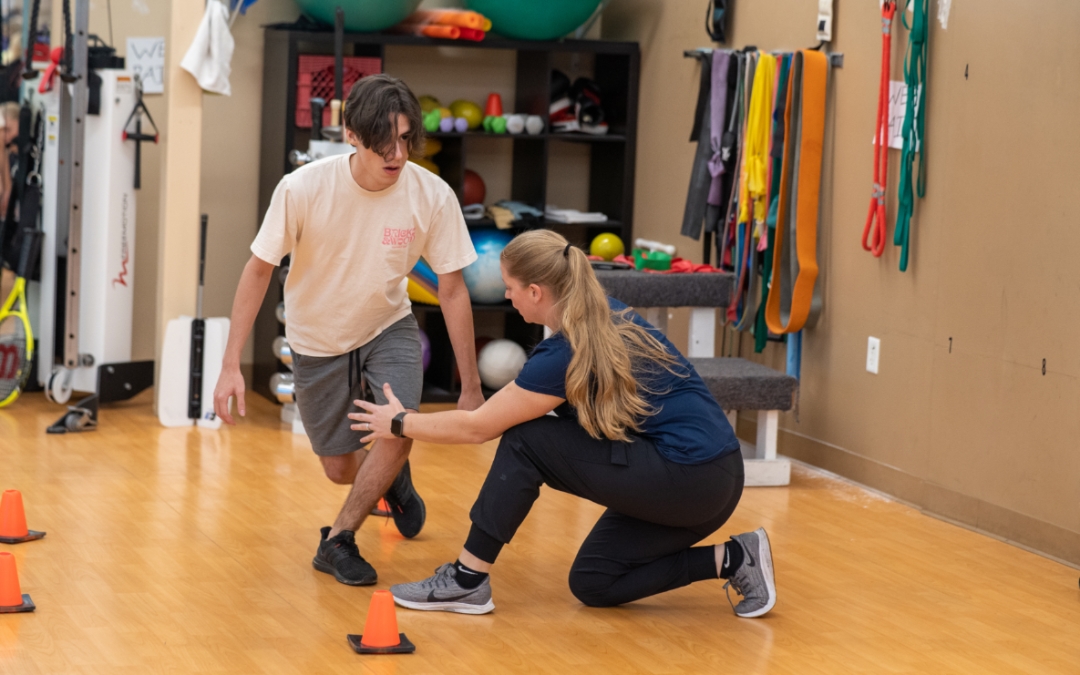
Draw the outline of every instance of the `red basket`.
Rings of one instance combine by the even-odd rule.
[[[334,57],[325,55],[300,55],[298,64],[296,113],[295,122],[298,128],[311,128],[311,115],[310,98],[321,97],[327,102],[323,115],[323,126],[330,126],[330,101],[334,95]],[[352,85],[362,77],[383,72],[381,58],[371,57],[343,57],[343,96],[347,97]]]

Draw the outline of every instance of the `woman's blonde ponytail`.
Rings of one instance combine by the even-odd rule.
[[[599,283],[584,252],[572,246],[559,234],[549,230],[535,230],[518,235],[504,250],[501,258],[509,275],[523,284],[536,284],[551,290],[560,316],[560,330],[569,342],[573,355],[566,376],[567,401],[576,408],[580,424],[592,437],[626,441],[629,431],[640,431],[642,419],[654,413],[641,395],[642,387],[635,377],[635,363],[642,359],[658,362],[669,369],[677,362],[657,340],[641,327],[621,317],[613,319],[604,290]]]

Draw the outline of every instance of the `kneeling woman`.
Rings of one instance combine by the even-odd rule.
[[[501,266],[508,297],[527,322],[547,325],[554,333],[536,347],[517,378],[476,410],[407,414],[387,386],[388,406],[355,401],[366,412],[350,414],[356,431],[369,432],[364,441],[401,435],[418,440],[448,444],[484,442],[502,435],[495,459],[471,513],[472,527],[458,561],[443,565],[427,580],[391,587],[396,602],[407,608],[481,614],[493,610],[489,573],[503,546],[511,541],[545,484],[608,507],[580,548],[569,575],[570,590],[589,606],[614,606],[708,579],[725,579],[743,598],[733,610],[741,617],[758,617],[773,608],[776,597],[769,541],[763,528],[715,546],[694,546],[727,522],[739,502],[745,478],[738,442],[724,414],[692,366],[661,333],[620,302],[606,297],[584,253],[553,232],[539,229],[519,235],[502,251]]]

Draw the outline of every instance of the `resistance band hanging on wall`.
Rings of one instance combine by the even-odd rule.
[[[824,134],[828,63],[826,55],[818,51],[805,50],[796,53],[792,61],[785,114],[785,144],[781,175],[774,249],[773,272],[766,307],[766,320],[769,330],[777,334],[795,333],[802,329],[811,314],[818,271],[817,254],[817,235]]]
[[[776,59],[772,54],[759,54],[750,94],[745,139],[745,149],[742,160],[737,230],[738,263],[735,290],[740,302],[731,304],[728,317],[736,319],[736,329],[744,330],[755,320],[757,307],[756,286],[758,271],[759,247],[768,210],[768,168],[773,90],[775,85]]]
[[[873,189],[867,218],[862,237],[862,247],[876,257],[880,257],[884,250],[886,238],[886,195],[888,160],[891,54],[891,35],[896,6],[894,0],[885,0],[881,10],[882,36],[882,55],[878,99],[878,105],[874,139]]]
[[[775,234],[779,201],[779,192],[785,137],[785,115],[787,100],[788,77],[793,55],[785,54],[779,57],[779,61],[774,108],[772,116],[772,133],[770,155],[769,184],[770,205],[766,219],[767,231],[767,241],[762,264],[762,278],[771,281],[775,246]],[[762,283],[761,288],[761,296],[754,330],[756,354],[763,352],[768,340],[769,334],[765,315],[769,287],[769,283]]]
[[[713,91],[712,105],[720,105],[726,113],[709,121],[715,126],[724,128],[718,157],[716,143],[717,128],[711,130],[712,165],[721,159],[724,166],[713,177],[730,176],[731,185],[724,184],[723,225],[717,227],[716,251],[719,265],[734,274],[733,291],[725,318],[737,330],[754,330],[755,350],[761,352],[769,339],[793,339],[789,347],[789,360],[798,363],[798,333],[820,310],[821,298],[818,280],[817,235],[825,126],[827,72],[833,57],[815,49],[794,53],[769,54],[752,47],[725,53],[723,62],[710,49],[713,70],[719,63],[730,64],[723,92]],[[683,234],[700,235],[701,209],[687,201],[693,232],[684,217]],[[705,138],[704,91],[699,100],[695,138]],[[690,193],[704,192],[692,180]],[[720,85],[715,71],[710,78],[714,87]],[[695,173],[699,171],[700,153],[695,158]],[[704,217],[707,231],[713,218]],[[710,193],[710,209],[717,200]],[[698,56],[701,50],[685,55]]]
[[[911,222],[914,209],[915,189],[919,198],[923,198],[925,194],[925,148],[924,144],[926,83],[928,48],[928,0],[908,0],[915,5],[911,26],[907,24],[906,13],[903,18],[905,27],[910,31],[905,63],[905,81],[908,93],[907,102],[902,130],[903,146],[900,167],[900,181],[898,191],[899,202],[894,233],[894,244],[901,247],[899,266],[900,271],[906,271],[908,266]],[[912,173],[915,153],[919,153],[919,164],[917,186],[913,186]]]

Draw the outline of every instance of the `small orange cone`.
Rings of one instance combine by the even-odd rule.
[[[391,512],[389,504],[386,502],[385,498],[381,498],[374,509],[372,510],[371,515],[378,517],[387,517],[391,516]]]
[[[45,532],[28,530],[24,510],[21,493],[17,490],[11,489],[4,491],[0,500],[0,542],[7,544],[15,544],[40,539],[45,536]]]
[[[12,613],[33,611],[36,607],[28,594],[22,594],[19,583],[15,559],[10,552],[0,552],[0,613]]]
[[[414,653],[415,647],[403,633],[398,633],[396,614],[393,597],[386,589],[373,592],[363,634],[359,635],[349,634],[347,638],[350,645],[358,654],[385,654]]]

